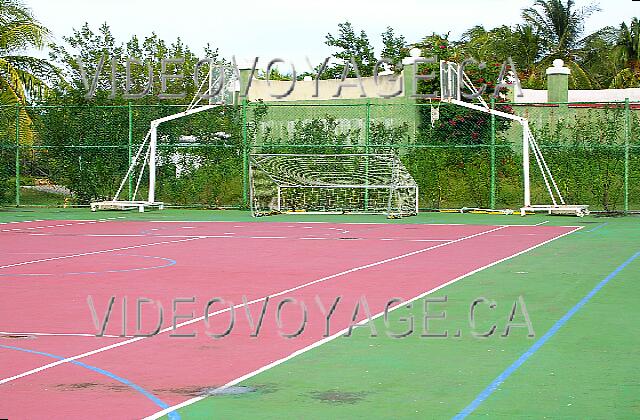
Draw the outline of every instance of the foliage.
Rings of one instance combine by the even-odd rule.
[[[170,45],[153,33],[141,40],[135,35],[124,44],[118,43],[112,34],[109,25],[103,24],[95,33],[86,22],[79,30],[74,29],[72,35],[63,37],[64,43],[50,45],[50,59],[62,69],[66,82],[55,86],[54,95],[49,98],[49,103],[80,104],[126,104],[126,58],[138,59],[141,63],[130,64],[132,82],[129,91],[133,94],[144,92],[149,80],[149,72],[152,72],[151,88],[149,93],[141,98],[136,98],[136,103],[149,104],[159,103],[168,104],[181,104],[195,95],[197,88],[192,77],[199,58],[179,38]],[[162,91],[160,76],[162,69],[162,60],[178,58],[185,60],[180,64],[168,63],[166,70],[167,74],[182,74],[182,79],[169,82],[166,93],[171,94],[181,94],[182,98],[161,100],[157,97]],[[104,60],[94,98],[86,99],[87,90],[84,84],[77,58],[81,59],[89,84],[97,72],[101,59]],[[208,46],[205,50],[206,57],[217,63],[218,51]],[[112,59],[116,61],[115,74],[117,75],[114,96],[111,75]],[[198,76],[199,81],[206,77],[207,68],[203,65]]]
[[[622,107],[612,106],[602,109],[576,110],[568,114],[559,113],[533,126],[533,132],[539,142],[544,155],[559,183],[560,188],[567,201],[573,203],[589,203],[592,207],[610,211],[621,210],[623,199],[624,169],[624,140],[625,112]],[[636,147],[640,144],[637,139],[630,145]],[[541,179],[535,178],[537,185],[542,185]]]
[[[394,30],[392,27],[388,26],[382,36],[383,49],[381,53],[381,57],[392,62],[396,71],[398,71],[401,67],[402,59],[408,55],[407,43],[404,36],[400,35],[396,35]]]
[[[495,64],[504,62],[506,57],[510,57],[514,60],[523,88],[540,88],[544,82],[534,70],[541,53],[540,37],[530,25],[517,25],[513,28],[504,25],[487,31],[483,26],[476,26],[465,32],[459,46],[464,49],[466,55],[482,62],[490,63],[496,68]]]
[[[539,37],[542,56],[538,66],[538,71],[542,71],[556,59],[563,59],[572,70],[570,78],[570,87],[577,88],[593,88],[592,79],[580,65],[580,57],[585,40],[582,36],[584,32],[584,21],[600,8],[595,5],[577,8],[574,0],[535,0],[533,6],[523,9],[522,16],[525,23],[531,26]]]
[[[117,189],[121,179],[126,173],[130,157],[145,136],[152,120],[175,113],[183,109],[172,105],[182,104],[194,96],[197,89],[192,76],[199,58],[179,39],[170,44],[153,34],[141,40],[135,36],[125,43],[120,43],[114,38],[108,25],[104,24],[95,32],[86,24],[68,36],[63,37],[64,44],[51,45],[51,59],[61,67],[66,81],[54,85],[51,93],[47,98],[47,105],[64,104],[62,108],[42,108],[38,110],[38,144],[48,146],[36,154],[37,170],[52,181],[69,187],[79,203],[110,197]],[[238,178],[241,166],[231,171],[230,166],[237,163],[237,153],[229,150],[229,143],[238,142],[240,137],[236,110],[225,109],[220,112],[209,112],[161,125],[159,129],[159,153],[160,157],[158,194],[169,202],[186,203],[197,197],[201,201],[213,206],[237,193],[224,190],[225,184],[220,179]],[[131,93],[143,92],[148,82],[148,69],[153,70],[151,93],[137,100],[131,111],[133,122],[131,148],[129,144],[129,109],[127,105],[125,76],[127,56],[138,58],[143,64],[131,64]],[[171,82],[166,93],[183,94],[183,99],[160,100],[157,95],[161,92],[161,59],[184,58],[183,64],[168,64],[167,73],[183,73],[183,79]],[[87,92],[76,56],[80,57],[87,77],[91,82],[99,67],[100,59],[104,60],[94,98],[85,98]],[[116,61],[115,71],[118,76],[115,87],[115,95],[112,94],[111,59]],[[218,52],[208,46],[204,53],[215,62],[218,58]],[[200,148],[190,148],[188,143],[182,144],[185,137],[196,141]],[[200,80],[206,77],[206,66],[202,66],[199,76]],[[202,184],[214,186],[202,191],[195,191]],[[213,133],[226,133],[223,139],[213,136]],[[194,161],[207,162],[203,165],[195,165]],[[184,170],[180,177],[176,175],[178,170]],[[141,189],[143,194],[146,187],[143,183]]]
[[[533,6],[523,10],[522,15],[525,22],[533,27],[540,37],[543,53],[551,59],[560,58],[566,60],[572,59],[574,51],[582,45],[581,36],[584,30],[584,21],[594,12],[600,9],[594,5],[576,9],[574,0],[535,0]]]
[[[37,21],[32,12],[19,0],[0,0],[0,104],[25,104],[33,99],[42,97],[47,88],[47,78],[55,74],[55,70],[47,61],[21,54],[28,49],[39,49],[43,47],[49,32],[41,23]]]
[[[620,26],[616,34],[615,46],[613,50],[613,54],[614,62],[620,66],[621,70],[614,76],[610,87],[615,88],[636,87],[640,87],[640,21],[634,17],[628,26],[624,21]]]
[[[335,78],[339,77],[343,74],[345,65],[344,63],[348,63],[352,58],[357,66],[360,76],[369,76],[373,75],[373,71],[377,60],[374,55],[374,50],[364,29],[358,35],[350,22],[346,21],[338,24],[338,35],[327,34],[325,44],[340,49],[332,55],[341,61],[326,70],[328,77]],[[350,67],[346,77],[355,77],[355,73],[354,69]]]
[[[49,34],[48,30],[36,19],[31,11],[19,0],[0,0],[0,105],[25,105],[41,99],[48,91],[48,82],[57,77],[57,69],[45,60],[26,55],[24,51],[31,49],[39,50],[43,47]],[[31,128],[32,116],[21,106],[19,116],[21,128],[20,135],[20,143],[29,144],[34,141],[34,134]]]
[[[373,75],[375,66],[378,60],[375,55],[374,49],[370,43],[368,36],[363,29],[358,35],[349,20],[339,24],[337,35],[327,34],[325,44],[339,49],[331,56],[340,61],[329,66],[322,75],[323,78],[341,78],[345,69],[345,63],[349,63],[352,58],[356,65],[360,76],[365,77]],[[383,47],[380,58],[388,59],[394,64],[393,71],[400,71],[402,59],[407,55],[408,50],[405,38],[401,35],[397,35],[393,28],[389,26],[381,35]],[[357,76],[354,70],[349,64],[348,78]],[[383,71],[383,67],[377,71]]]

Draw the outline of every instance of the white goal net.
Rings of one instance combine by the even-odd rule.
[[[318,213],[358,213],[385,214],[389,216],[417,215],[418,207],[418,186],[397,156],[393,154],[256,154],[250,156],[250,178],[252,213],[256,216],[277,213],[313,212]]]

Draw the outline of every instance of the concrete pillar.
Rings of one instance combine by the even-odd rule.
[[[417,94],[416,93],[413,85],[414,83],[414,78],[415,74],[414,69],[414,64],[417,59],[421,58],[421,50],[418,48],[414,48],[410,50],[410,56],[405,58],[402,60],[403,68],[402,74],[403,80],[403,95],[405,99],[412,102],[416,100],[410,96]]]
[[[244,94],[247,89],[252,69],[252,63],[249,62],[249,60],[239,60],[237,64],[238,68],[239,75],[239,79],[234,87],[234,103],[237,104],[241,103],[244,99],[249,100],[251,95],[251,91],[249,89],[247,97],[241,97],[240,95]]]
[[[414,75],[415,77],[414,64],[417,59],[421,58],[421,50],[418,48],[412,48],[410,51],[410,56],[405,58],[402,60],[403,68],[402,72],[403,90],[403,100],[408,105],[404,108],[408,108],[407,119],[410,123],[411,135],[412,139],[415,139],[419,123],[421,116],[419,107],[412,105],[416,103],[416,99],[411,96],[417,94],[414,87]]]
[[[571,72],[569,68],[564,66],[564,61],[560,59],[556,59],[553,63],[553,67],[551,67],[546,70],[547,80],[547,102],[568,102],[568,84],[569,76]]]

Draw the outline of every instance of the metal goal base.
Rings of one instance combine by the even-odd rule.
[[[93,202],[90,204],[91,208],[91,211],[104,210],[127,210],[138,209],[139,212],[144,212],[146,208],[157,208],[161,211],[164,207],[164,203],[160,202],[136,201],[102,201],[100,202]]]
[[[579,217],[583,217],[589,214],[589,205],[530,205],[532,206],[522,207],[521,210],[521,216],[525,216],[527,212],[545,212],[550,215],[554,214],[559,215],[574,215]]]

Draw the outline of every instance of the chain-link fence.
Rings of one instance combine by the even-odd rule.
[[[397,153],[420,187],[420,208],[433,209],[469,207],[492,208],[517,208],[523,201],[522,160],[522,127],[517,122],[458,106],[439,102],[414,103],[377,101],[370,103],[247,103],[234,107],[221,107],[161,124],[158,129],[157,199],[176,206],[227,207],[248,208],[249,156],[255,153],[327,154],[332,153]],[[84,205],[92,200],[110,198],[115,193],[149,128],[151,121],[184,110],[174,106],[125,105],[121,106],[66,106],[0,107],[0,198],[4,204],[58,206]],[[636,103],[525,105],[499,103],[490,105],[501,111],[526,117],[567,202],[590,205],[593,210],[614,211],[640,210],[640,108]],[[120,199],[146,198],[148,174],[131,174],[125,182]],[[532,202],[542,204],[549,203],[543,181],[532,158]]]

